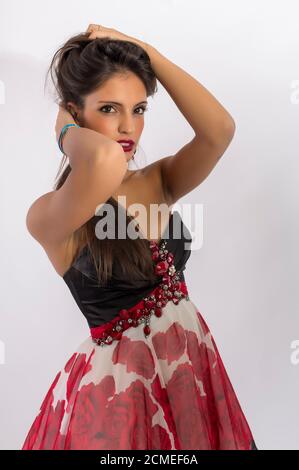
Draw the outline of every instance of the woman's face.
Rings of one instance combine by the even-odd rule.
[[[79,120],[83,126],[89,128],[105,135],[113,140],[117,141],[122,139],[127,140],[132,139],[134,143],[133,149],[125,153],[128,161],[132,158],[144,127],[144,113],[147,106],[147,99],[146,90],[144,84],[135,74],[128,71],[125,75],[116,75],[110,79],[103,85],[85,98],[85,104],[83,112],[79,110],[73,105]]]

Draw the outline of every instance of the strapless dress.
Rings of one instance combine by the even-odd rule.
[[[113,264],[113,277],[107,286],[100,286],[97,280],[95,267],[87,247],[82,249],[78,257],[64,275],[63,279],[88,324],[89,335],[70,355],[52,382],[41,404],[40,409],[27,433],[22,450],[117,450],[121,449],[168,450],[257,450],[251,431],[224,366],[212,334],[199,309],[190,298],[184,274],[191,251],[192,236],[176,210],[170,216],[168,226],[159,242],[148,240],[155,269],[156,281],[140,280],[133,282],[124,278],[117,259]]]

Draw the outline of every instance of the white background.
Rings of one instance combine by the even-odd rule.
[[[42,401],[57,372],[62,368],[75,349],[89,334],[88,326],[65,284],[55,271],[42,248],[27,232],[25,221],[27,211],[32,202],[42,194],[52,190],[61,157],[55,138],[54,130],[57,108],[49,94],[43,92],[45,74],[54,53],[70,36],[85,31],[90,22],[114,28],[151,44],[171,60],[191,74],[223,104],[236,121],[236,131],[233,141],[208,178],[197,188],[180,200],[178,204],[203,204],[203,246],[191,252],[185,276],[191,297],[208,323],[259,449],[299,449],[299,365],[291,361],[291,342],[299,339],[298,280],[299,253],[295,242],[299,239],[298,130],[299,108],[299,47],[298,24],[299,4],[296,0],[276,1],[199,0],[105,1],[52,0],[48,2],[2,0],[0,16],[0,68],[1,100],[0,108],[1,156],[0,188],[1,220],[0,339],[4,342],[5,355],[0,366],[1,397],[0,404],[0,448],[5,449],[20,449]],[[146,164],[175,152],[192,138],[194,132],[162,85],[158,83],[158,94],[151,98],[141,142],[140,162],[146,154]]]

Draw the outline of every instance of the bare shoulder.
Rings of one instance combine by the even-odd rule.
[[[31,205],[28,210],[26,218],[26,225],[28,230],[31,235],[40,245],[44,250],[57,273],[62,276],[62,275],[66,270],[71,261],[76,248],[73,242],[73,235],[58,243],[49,243],[45,241],[43,234],[40,230],[40,224],[39,222],[47,211],[48,204],[50,203],[54,190],[39,196]]]
[[[47,209],[47,207],[53,195],[54,191],[50,191],[42,195],[35,200],[30,206],[27,213],[26,218],[26,226],[29,232],[37,241],[41,243],[43,237],[41,236],[40,229],[38,222],[41,218],[41,217]]]
[[[64,239],[59,242],[51,243],[45,240],[44,234],[40,230],[42,215],[47,213],[47,208],[55,191],[50,191],[37,198],[31,205],[27,213],[26,222],[27,228],[33,238],[35,238],[45,251],[56,272],[62,277],[70,266],[76,254],[82,248],[76,245],[73,234]],[[162,179],[161,168],[162,163],[165,158],[163,158],[150,164],[143,168],[133,171],[125,183],[122,184],[112,196],[116,198],[119,194],[127,196],[128,203],[141,202],[146,206],[149,206],[151,202],[165,203],[171,205],[164,188]]]

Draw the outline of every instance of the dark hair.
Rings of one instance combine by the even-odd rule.
[[[53,82],[58,95],[58,103],[69,110],[68,102],[73,102],[79,109],[83,109],[85,96],[89,94],[102,85],[114,75],[131,71],[141,79],[146,89],[147,96],[152,96],[157,90],[157,80],[151,65],[150,58],[146,51],[140,46],[130,41],[117,40],[106,37],[93,39],[89,39],[89,33],[82,33],[72,37],[56,51],[50,65],[47,76],[50,70]],[[94,216],[72,234],[71,239],[75,247],[72,264],[83,247],[87,245],[92,256],[96,269],[99,283],[106,283],[112,274],[113,260],[119,262],[124,275],[132,279],[155,279],[153,264],[149,247],[149,241],[138,236],[135,240],[129,238],[119,239],[112,239],[108,237],[99,241],[95,234],[95,223],[100,216]],[[60,176],[60,174],[67,157],[64,154],[56,178],[53,190],[57,190],[63,185],[71,171],[69,163]],[[115,230],[118,231],[118,202],[112,197],[105,201],[115,208]],[[126,228],[133,218],[126,213]],[[72,114],[77,124],[76,116]]]

